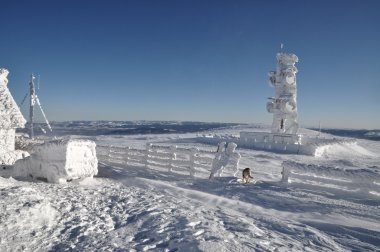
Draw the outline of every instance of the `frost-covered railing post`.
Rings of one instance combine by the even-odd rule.
[[[130,159],[130,147],[129,146],[125,148],[125,162],[128,166],[128,163]]]
[[[147,143],[144,149],[140,149],[127,146],[97,145],[99,150],[98,155],[99,161],[112,164],[112,163],[121,164],[126,168],[131,165],[155,169],[153,168],[157,167],[166,169],[170,172],[177,173],[186,173],[195,178],[195,173],[200,176],[209,175],[215,154],[215,151],[205,150],[201,150],[196,148],[162,145]],[[231,162],[229,162],[229,166],[231,166]]]
[[[240,153],[234,151],[232,154],[232,162],[231,162],[233,167],[235,170],[234,177],[238,176],[238,172],[240,171],[239,168],[239,164],[241,157]]]
[[[107,150],[106,156],[107,154],[107,159],[108,163],[111,163],[111,151],[113,147],[111,144],[106,150]]]
[[[199,149],[197,148],[192,148],[190,154],[190,168],[189,166],[190,171],[190,175],[191,177],[195,177],[195,171],[196,173],[195,166],[195,160],[199,152]]]
[[[146,151],[144,161],[144,166],[147,167],[148,167],[149,163],[149,158],[150,154],[149,156],[151,149],[152,145],[151,143],[147,143],[146,146]]]
[[[226,142],[221,142],[220,144],[219,142],[217,153],[216,151],[215,157],[212,163],[212,167],[209,179],[211,179],[215,176],[216,176],[220,177],[223,171],[227,165],[231,166],[232,165],[235,169],[236,171],[241,156],[240,155],[239,153],[235,152],[235,150],[237,146],[235,143],[231,142],[227,144]]]
[[[174,146],[170,146],[170,162],[168,168],[168,172],[172,172],[173,166],[174,168],[174,163],[176,159],[176,154],[177,146],[173,145]]]
[[[290,172],[288,168],[286,168],[288,167],[283,165],[283,169],[281,173],[282,175],[282,177],[281,182],[286,183],[290,182],[289,181],[289,174]]]

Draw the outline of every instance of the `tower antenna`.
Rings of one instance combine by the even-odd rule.
[[[34,81],[36,78],[33,73],[31,76],[30,84],[29,82],[30,88],[30,111],[29,115],[30,123],[30,137],[33,138],[34,138],[34,107],[37,102],[37,104],[38,106],[50,131],[52,131],[52,129],[46,116],[42,108],[41,104],[35,91],[35,86]],[[38,82],[39,84],[39,79]]]
[[[297,110],[297,100],[296,77],[297,69],[294,64],[298,62],[298,58],[295,54],[279,53],[277,55],[277,71],[269,71],[269,85],[275,88],[275,96],[268,101],[267,106],[267,111],[273,114],[272,133],[277,134],[279,133],[284,134],[291,134],[296,135],[299,127],[297,117],[298,117]]]
[[[32,72],[30,83],[29,82],[30,90],[30,108],[29,113],[30,131],[30,138],[34,139],[34,130],[33,126],[34,114],[35,97],[35,90],[34,81],[35,77],[33,73]]]

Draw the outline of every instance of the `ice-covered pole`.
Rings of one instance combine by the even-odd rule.
[[[31,78],[31,80],[29,84],[30,86],[30,111],[29,115],[30,127],[30,138],[34,138],[33,120],[34,114],[34,106],[36,101],[35,96],[35,90],[34,81],[35,77],[32,73]]]
[[[294,54],[282,53],[277,53],[277,70],[269,72],[269,85],[275,88],[275,96],[269,98],[267,105],[268,112],[273,113],[272,133],[278,133],[297,134],[298,129],[297,114],[297,105],[296,98],[297,94],[296,83],[296,77],[297,69],[294,64],[298,61],[298,57]]]

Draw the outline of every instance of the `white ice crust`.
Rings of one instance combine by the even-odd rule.
[[[21,113],[17,104],[14,100],[7,86],[8,82],[7,77],[9,73],[8,69],[0,68],[0,129],[7,129],[24,128],[26,121]]]
[[[210,178],[211,179],[215,176],[221,176],[221,174],[226,166],[230,164],[231,165],[237,170],[238,170],[238,166],[241,156],[238,152],[234,152],[237,146],[235,143],[231,142],[227,144],[226,142],[222,142],[218,144],[218,148],[214,159],[212,163],[212,167],[210,175],[209,179]]]
[[[96,145],[93,141],[76,139],[65,139],[61,140],[55,140],[36,147],[30,157],[17,161],[14,166],[13,175],[14,176],[40,178],[44,178],[51,182],[64,182],[70,180],[88,177],[92,177],[98,173],[98,162],[95,149]]]
[[[269,85],[275,88],[275,97],[271,97],[267,104],[267,108],[268,112],[273,113],[272,133],[278,133],[297,134],[298,128],[299,128],[297,120],[297,100],[296,77],[297,69],[294,64],[298,62],[298,58],[295,54],[279,53],[277,55],[277,70],[269,72]]]
[[[26,122],[19,109],[10,92],[7,87],[8,81],[7,77],[9,73],[8,69],[0,68],[0,165],[13,165],[16,160],[30,155],[24,151],[15,151],[15,128],[23,128]]]

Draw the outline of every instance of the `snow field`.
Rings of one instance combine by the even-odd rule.
[[[337,156],[347,158],[352,158],[352,156],[360,157],[363,156],[376,156],[376,154],[375,154],[361,146],[356,143],[341,143],[337,144],[331,144],[318,147],[315,152],[315,156],[317,157],[321,157],[323,156],[328,157],[333,156],[331,157]]]
[[[86,251],[95,250],[162,251],[190,250],[215,251],[219,248],[223,251],[250,251],[254,249],[268,251],[310,250],[345,251],[345,248],[325,233],[310,225],[305,224],[297,220],[303,218],[311,220],[310,216],[299,216],[279,210],[271,210],[248,201],[249,197],[258,196],[262,191],[264,195],[271,191],[266,185],[261,185],[259,189],[239,184],[235,181],[220,180],[212,183],[211,188],[206,188],[206,181],[183,181],[178,184],[170,178],[166,182],[161,180],[135,177],[127,177],[118,182],[99,178],[84,185],[71,184],[67,185],[37,183],[30,185],[26,182],[11,182],[2,180],[2,198],[7,204],[7,209],[0,214],[3,219],[13,215],[14,221],[7,221],[7,225],[2,227],[2,239],[0,250],[5,251],[10,248],[27,248],[33,250],[65,250]],[[279,200],[284,196],[271,193],[266,197],[275,197]],[[16,200],[16,191],[18,197],[26,200]],[[3,194],[5,188],[11,193]],[[244,193],[244,188],[249,188],[247,194]],[[17,221],[26,218],[27,222]],[[154,173],[148,175],[155,177]]]
[[[362,194],[341,191],[322,186],[317,187],[306,184],[281,184],[282,162],[291,160],[305,167],[310,164],[337,169],[354,169],[359,172],[367,169],[380,170],[378,156],[348,155],[344,152],[330,151],[330,155],[317,157],[278,154],[256,150],[238,149],[241,155],[237,177],[232,176],[236,170],[226,167],[221,176],[210,181],[203,176],[194,178],[153,166],[146,167],[129,163],[108,163],[99,158],[98,177],[63,185],[0,178],[0,251],[30,250],[35,251],[98,251],[297,251],[377,251],[380,247],[380,198],[375,196],[367,197]],[[183,135],[105,136],[96,137],[97,143],[116,142],[137,148],[144,148],[147,142],[209,149],[215,151],[215,146],[208,146],[193,141],[194,134]],[[245,185],[240,182],[241,172],[245,167],[251,167],[256,183]],[[358,144],[372,153],[379,153],[380,143],[359,139]],[[233,127],[222,132],[235,133],[240,127]],[[18,220],[28,218],[36,222]]]

